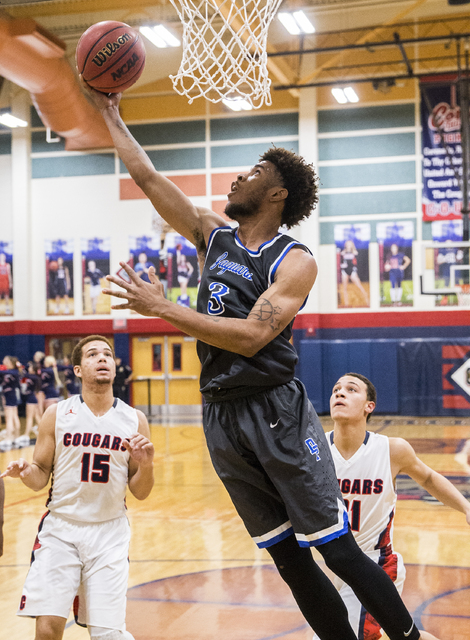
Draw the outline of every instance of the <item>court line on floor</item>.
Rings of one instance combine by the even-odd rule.
[[[470,619],[470,615],[452,614],[441,614],[425,613],[425,609],[434,602],[440,599],[466,590],[470,590],[470,585],[468,585],[460,588],[447,591],[436,595],[419,605],[414,611],[413,616],[418,627],[423,628],[421,617],[423,616],[430,617],[439,617],[454,618],[454,617],[466,619]]]

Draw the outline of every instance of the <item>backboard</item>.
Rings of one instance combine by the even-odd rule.
[[[440,242],[430,241],[422,243],[421,254],[421,294],[445,297],[458,294],[462,285],[470,284],[470,241],[450,241]]]

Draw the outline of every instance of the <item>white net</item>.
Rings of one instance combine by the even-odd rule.
[[[177,11],[183,25],[183,57],[177,74],[170,77],[177,92],[188,97],[190,103],[196,98],[202,96],[215,103],[225,99],[244,98],[255,108],[271,104],[270,88],[271,82],[268,75],[266,46],[268,28],[282,0],[199,0],[170,0]]]

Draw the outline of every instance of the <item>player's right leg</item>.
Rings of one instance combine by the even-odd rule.
[[[65,629],[66,619],[58,616],[38,616],[36,619],[36,631],[35,640],[61,640]]]
[[[77,535],[75,525],[51,514],[47,513],[41,521],[38,534],[33,549],[31,565],[24,585],[17,615],[36,618],[38,633],[36,640],[56,640],[61,638],[61,621],[63,621],[62,633],[80,583],[81,563],[75,540],[80,540],[81,528]]]

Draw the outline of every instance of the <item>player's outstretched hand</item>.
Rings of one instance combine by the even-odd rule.
[[[101,290],[104,294],[127,300],[125,303],[111,306],[114,309],[131,309],[145,316],[157,317],[161,314],[162,305],[169,303],[164,297],[164,288],[157,277],[153,266],[149,267],[148,275],[150,283],[144,282],[128,264],[124,262],[120,262],[120,266],[124,269],[129,279],[129,282],[118,276],[114,276],[110,275],[106,276],[107,280],[121,287],[121,290],[107,289]]]
[[[24,459],[20,458],[19,460],[10,462],[7,467],[5,471],[0,475],[0,479],[1,478],[9,476],[15,478],[24,478],[30,475],[32,468],[29,462]]]
[[[84,80],[81,74],[79,74],[79,82],[84,93],[93,104],[101,111],[111,107],[118,107],[122,96],[122,93],[105,94],[94,89]]]
[[[123,441],[124,446],[129,453],[132,459],[133,459],[141,466],[152,466],[154,455],[154,447],[151,441],[140,433],[136,433],[129,439]]]

